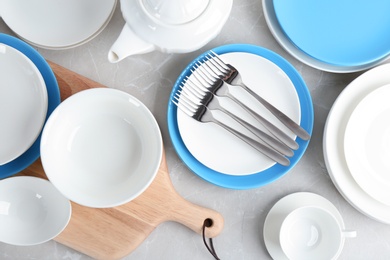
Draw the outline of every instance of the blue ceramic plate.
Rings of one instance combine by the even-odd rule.
[[[58,84],[53,72],[51,68],[42,56],[34,49],[30,46],[24,42],[14,37],[4,34],[0,34],[0,43],[8,45],[18,50],[28,57],[36,66],[42,75],[46,85],[48,97],[48,109],[46,119],[50,116],[51,112],[60,104],[60,94]],[[0,179],[13,175],[23,170],[33,163],[40,155],[40,146],[41,134],[29,149],[24,153],[16,159],[6,164],[0,166]]]
[[[206,166],[194,157],[186,146],[180,133],[178,123],[177,108],[171,101],[168,105],[168,111],[167,116],[169,133],[174,147],[176,151],[185,164],[196,174],[200,177],[218,186],[235,189],[248,189],[262,186],[274,181],[281,177],[294,167],[304,153],[308,145],[309,141],[304,141],[299,138],[295,141],[299,144],[299,148],[290,159],[290,165],[286,167],[278,164],[274,164],[270,167],[261,171],[244,175],[230,175],[217,171]],[[234,53],[241,53],[257,55],[267,60],[272,64],[280,68],[288,77],[295,88],[298,98],[300,106],[301,119],[300,124],[310,135],[312,132],[314,116],[312,101],[310,94],[303,80],[297,71],[284,58],[273,52],[257,46],[244,44],[235,44],[231,45],[227,45],[215,48],[213,51],[220,55]],[[186,68],[179,77],[174,86],[170,97],[170,101],[179,88],[179,84],[187,77],[191,75],[191,70],[195,63],[203,59],[208,52],[206,52],[198,57],[190,64]]]
[[[312,57],[326,63],[341,66],[360,66],[365,64],[369,64],[382,59],[390,54],[390,18],[389,14],[390,6],[390,1],[386,0],[359,1],[353,0],[321,0],[317,1],[309,0],[297,0],[293,1],[273,0],[274,7],[277,19],[284,32],[293,44]]]

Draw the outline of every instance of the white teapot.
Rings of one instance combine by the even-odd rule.
[[[228,17],[232,8],[233,0],[120,0],[121,10],[126,23],[120,35],[109,51],[108,58],[110,62],[115,63],[131,55],[147,53],[156,50],[163,52],[174,53],[184,53],[194,51],[204,46],[220,32]]]

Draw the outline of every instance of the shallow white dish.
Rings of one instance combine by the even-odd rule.
[[[162,139],[159,127],[151,112],[138,100],[125,92],[113,89],[103,88],[97,88],[83,91],[75,94],[67,99],[57,107],[48,120],[44,128],[41,141],[41,159],[46,174],[51,182],[69,199],[79,204],[90,207],[102,208],[113,207],[126,203],[140,195],[151,183],[156,175],[159,168],[162,156]]]
[[[192,155],[200,162],[207,167],[221,173],[232,175],[245,175],[257,173],[269,168],[276,163],[261,153],[254,152],[253,148],[223,129],[219,126],[213,123],[200,123],[188,116],[179,109],[177,113],[179,131],[185,145]],[[219,55],[226,63],[233,64],[242,75],[245,84],[249,86],[256,92],[286,114],[295,122],[300,122],[301,113],[301,109],[296,89],[287,74],[273,62],[256,54],[240,52],[233,52]],[[285,132],[293,139],[295,139],[295,135],[279,121],[265,108],[255,99],[243,91],[238,90],[234,94],[245,104],[262,115]],[[242,118],[245,118],[262,129],[262,125],[244,111],[236,104],[229,99],[224,99],[221,103],[224,107]],[[235,125],[234,120],[230,118],[220,118],[226,123],[233,126]],[[190,80],[194,75],[189,76]]]
[[[365,72],[349,84],[342,92],[334,103],[330,111],[325,125],[323,143],[324,155],[325,163],[331,178],[336,187],[339,191],[349,203],[364,214],[374,219],[384,223],[390,224],[390,206],[384,204],[378,201],[365,192],[356,182],[349,170],[345,157],[344,142],[345,132],[349,118],[361,100],[374,90],[390,83],[390,64],[384,64]]]
[[[63,231],[69,222],[71,215],[71,203],[48,181],[40,178],[24,176],[22,177],[11,177],[0,181],[0,241],[8,244],[24,246],[40,244],[45,242],[55,237]]]
[[[88,41],[95,37],[105,28],[114,12],[116,4],[116,0],[62,0],[58,1],[44,0],[29,1],[17,0],[4,0],[0,2],[0,15],[6,24],[19,36],[31,44],[44,48],[51,49],[62,49],[75,47]]]
[[[341,215],[337,209],[330,201],[319,195],[313,193],[305,192],[298,192],[286,196],[279,200],[271,209],[267,215],[264,225],[263,232],[264,239],[265,245],[270,255],[273,259],[284,260],[288,259],[282,250],[280,245],[279,230],[286,216],[292,211],[298,208],[308,206],[314,206],[318,207],[323,208],[328,211],[335,216],[340,225],[340,227],[345,228],[344,222]]]
[[[13,160],[25,152],[35,141],[41,132],[46,117],[48,105],[48,97],[45,82],[40,72],[35,65],[29,58],[19,51],[7,45],[0,43],[0,120],[1,124],[0,131],[0,165],[3,165]]]
[[[346,127],[344,142],[345,156],[349,170],[356,181],[369,195],[381,202],[390,206],[390,168],[389,164],[390,152],[390,123],[389,119],[390,113],[390,83],[384,86],[374,90],[365,97],[356,107],[353,111]]]
[[[338,73],[344,73],[355,72],[368,69],[373,67],[382,63],[388,59],[388,57],[374,61],[373,62],[361,65],[347,66],[340,66],[324,62],[320,60],[316,59],[309,55],[304,52],[300,49],[292,42],[290,40],[281,27],[276,16],[274,7],[273,0],[263,0],[263,10],[266,22],[270,30],[274,37],[281,46],[296,59],[306,64],[307,65],[317,69],[329,72]]]

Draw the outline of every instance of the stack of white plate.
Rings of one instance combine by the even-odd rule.
[[[390,2],[385,0],[363,1],[348,0],[344,1],[333,0],[321,1],[303,0],[293,1],[271,0],[263,0],[263,9],[267,24],[272,34],[282,47],[294,57],[300,61],[312,67],[325,71],[340,73],[354,72],[371,68],[383,62],[390,56],[390,38],[388,33],[390,29],[390,20],[388,14],[390,7]]]
[[[346,87],[336,100],[328,116],[325,128],[323,141],[325,161],[330,175],[336,187],[349,203],[363,213],[379,221],[390,224],[390,167],[389,163],[390,155],[390,64],[385,64],[369,70],[357,78]]]
[[[0,179],[10,176],[19,172],[26,168],[38,158],[40,153],[40,138],[42,130],[47,118],[60,102],[59,88],[55,77],[50,67],[42,56],[30,46],[24,42],[14,37],[0,33],[0,65],[2,69],[0,72],[0,119],[2,126],[0,130]]]
[[[27,42],[36,46],[48,49],[63,49],[75,47],[85,43],[97,36],[106,26],[110,20],[115,10],[117,0],[62,0],[58,1],[44,0],[29,1],[17,0],[5,0],[0,2],[0,15],[6,24],[20,37]]]

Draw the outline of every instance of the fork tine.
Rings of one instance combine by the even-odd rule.
[[[204,63],[197,67],[199,69],[200,73],[201,73],[211,81],[214,82],[218,79],[219,79],[218,75],[217,75],[213,72],[215,71],[209,70],[205,67],[208,67],[206,63],[204,61]]]
[[[179,95],[181,94],[176,93],[176,101],[177,99],[180,104],[182,102],[187,108],[189,110],[195,112],[197,109],[199,105],[194,102],[189,98],[184,95]]]
[[[171,100],[180,110],[186,114],[186,115],[191,117],[193,115],[193,111],[192,113],[184,104],[180,102],[176,96],[175,95],[174,99]]]
[[[206,86],[209,86],[213,84],[213,81],[210,79],[200,70],[201,66],[200,66],[194,67],[197,65],[194,65],[193,71],[192,69],[191,71],[192,73],[199,82],[201,83],[207,88]],[[205,82],[207,84],[204,84]],[[203,81],[204,83],[202,83]]]
[[[186,95],[189,96],[193,96],[197,99],[201,99],[203,95],[198,89],[194,88],[190,82],[187,82],[183,83],[183,82],[178,86],[180,87],[182,91],[181,92]]]
[[[208,57],[206,57],[206,61],[205,59],[203,64],[208,68],[204,68],[215,78],[221,78],[222,75],[223,77],[223,72],[215,65],[213,63]]]
[[[186,85],[187,85],[193,88],[194,89],[196,89],[199,94],[203,96],[205,93],[209,91],[205,86],[195,79],[195,80],[192,79],[188,77],[185,80]],[[195,86],[197,87],[194,87]]]
[[[220,58],[218,54],[217,54],[212,50],[210,50],[211,55],[212,53],[213,60],[214,60],[223,68],[228,71],[230,70],[230,69],[226,63]]]

